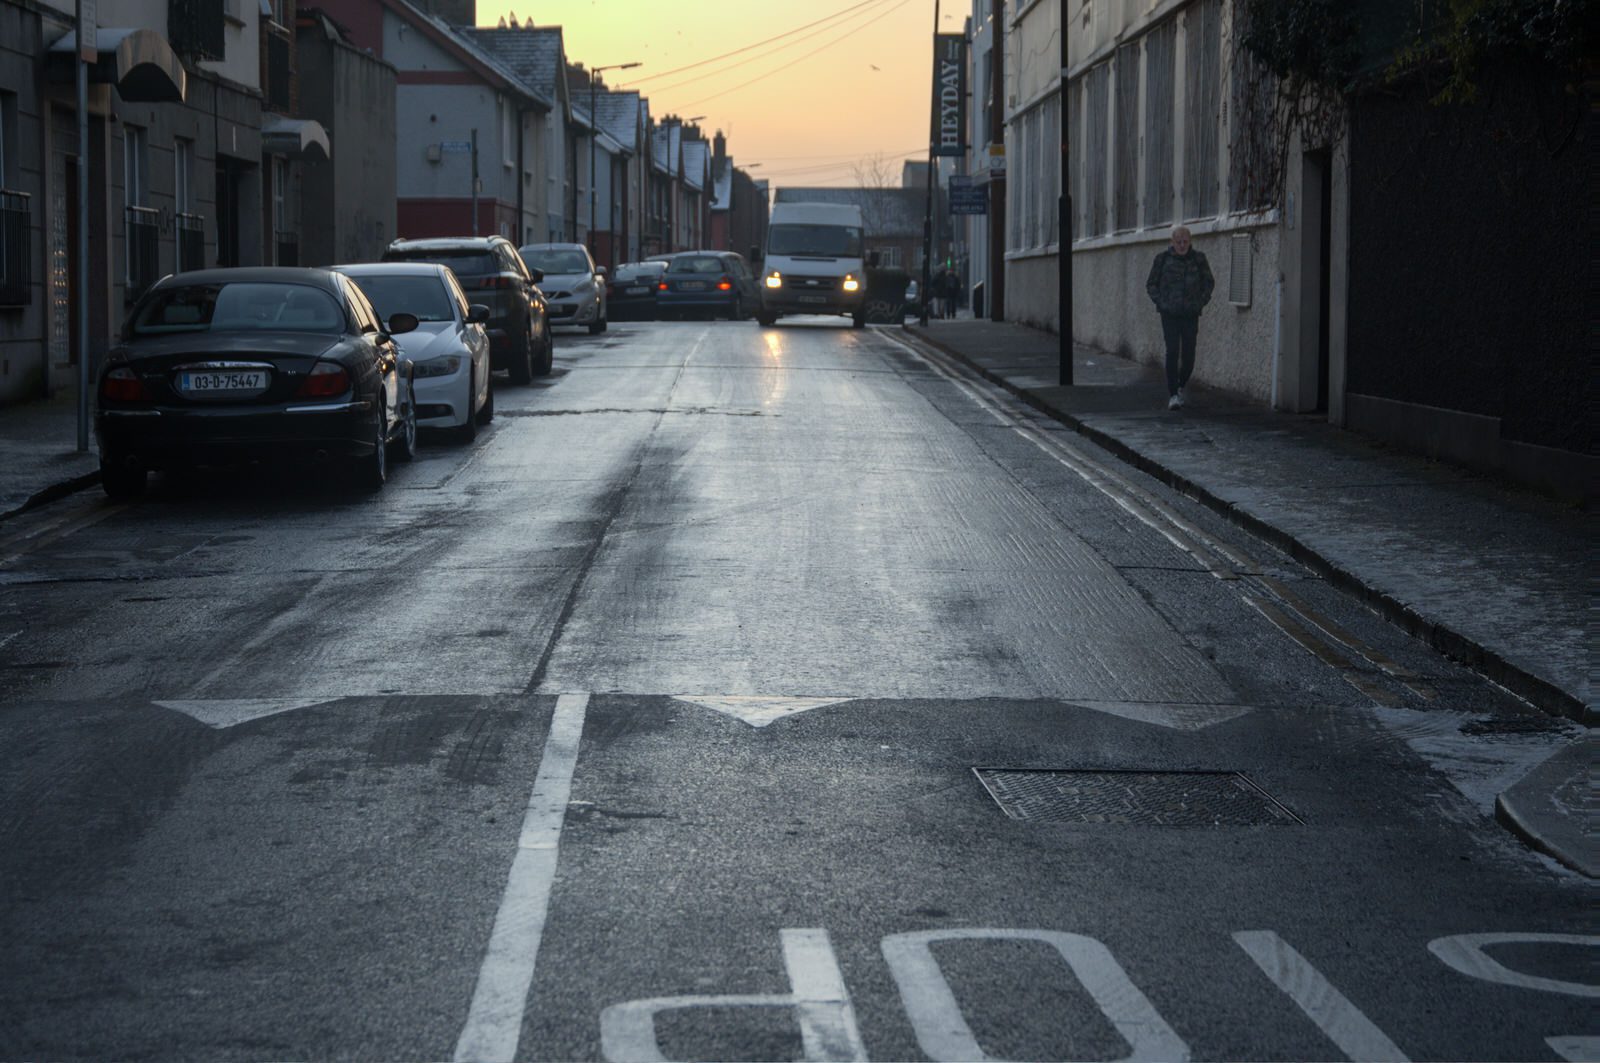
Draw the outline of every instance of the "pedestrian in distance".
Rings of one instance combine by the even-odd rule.
[[[1205,254],[1191,247],[1191,233],[1187,227],[1177,226],[1171,232],[1171,246],[1156,256],[1147,280],[1146,290],[1160,315],[1166,350],[1166,377],[1169,394],[1168,409],[1180,409],[1185,403],[1185,388],[1195,365],[1199,316],[1211,297],[1214,287],[1214,279]]]

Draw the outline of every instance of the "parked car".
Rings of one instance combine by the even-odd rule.
[[[483,325],[489,318],[489,310],[484,304],[469,304],[452,269],[435,263],[396,262],[343,265],[331,267],[354,281],[383,318],[401,311],[417,316],[418,328],[397,338],[403,356],[413,362],[418,426],[451,430],[467,443],[476,438],[478,428],[493,421],[494,407],[488,337]]]
[[[712,316],[719,313],[731,320],[740,320],[760,305],[760,294],[754,277],[741,256],[732,252],[697,251],[675,254],[657,283],[657,310],[661,317],[674,317],[688,313]]]
[[[507,370],[513,383],[528,384],[535,375],[549,374],[553,365],[553,339],[545,300],[536,284],[544,278],[530,271],[513,245],[501,236],[395,240],[382,255],[385,262],[415,261],[432,262],[451,267],[470,301],[488,306],[491,315],[485,325],[490,340],[492,368]]]
[[[386,481],[390,447],[407,461],[415,454],[417,424],[410,361],[402,359],[394,337],[417,329],[417,316],[401,311],[382,323],[365,295],[346,277],[323,269],[248,267],[198,271],[162,278],[131,309],[98,379],[95,425],[103,487],[110,497],[123,500],[143,493],[150,469],[331,457],[349,462],[358,484],[375,491]]]
[[[591,334],[603,333],[608,325],[605,277],[605,268],[596,265],[586,246],[576,243],[525,244],[519,251],[528,266],[544,273],[539,287],[546,296],[551,324],[586,326]]]
[[[615,271],[607,280],[608,317],[614,320],[655,320],[657,316],[657,284],[668,263],[666,259],[618,265]]]

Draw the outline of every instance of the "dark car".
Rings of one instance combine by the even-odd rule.
[[[720,314],[731,320],[740,320],[760,306],[760,294],[754,277],[741,255],[730,252],[694,251],[673,255],[657,283],[657,308],[659,316],[667,318],[690,314],[709,317]]]
[[[508,371],[513,382],[526,385],[536,375],[549,374],[553,364],[553,339],[545,300],[537,285],[544,275],[527,267],[513,244],[501,236],[447,238],[393,240],[383,255],[383,262],[415,261],[439,263],[453,269],[470,303],[486,305],[491,312],[485,327],[490,339],[492,369]]]
[[[363,293],[346,277],[321,269],[258,267],[196,271],[162,278],[131,310],[100,374],[95,424],[104,489],[114,499],[141,494],[150,470],[196,465],[331,458],[349,461],[358,483],[373,490],[384,485],[390,445],[407,461],[416,453],[416,418],[410,362],[401,359],[393,336],[414,330],[419,322],[411,313],[396,313],[383,325]]]
[[[617,266],[615,272],[608,280],[608,313],[612,320],[654,320],[657,316],[657,285],[668,264],[665,260],[622,264]]]

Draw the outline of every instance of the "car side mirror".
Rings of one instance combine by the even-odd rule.
[[[491,316],[490,308],[483,304],[470,304],[468,309],[466,320],[470,324],[485,324]]]
[[[529,267],[530,278],[535,285],[541,284],[544,279],[545,275],[542,270]]]
[[[595,268],[595,274],[600,277],[603,277],[607,275],[607,270],[605,266],[601,265],[597,265]]]
[[[417,330],[419,323],[419,319],[415,314],[404,312],[395,312],[388,320],[388,334],[392,336],[408,333]]]

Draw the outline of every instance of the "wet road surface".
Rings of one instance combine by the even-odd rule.
[[[641,324],[558,338],[557,373],[527,389],[500,384],[497,422],[471,446],[431,443],[376,496],[298,475],[161,478],[136,506],[84,495],[0,525],[0,1057],[7,1058],[1324,1058],[1596,1058],[1593,886],[1519,845],[1492,822],[1492,796],[1566,737],[1566,730],[1386,625],[1282,556],[890,332],[815,322],[764,330],[751,323]]]

